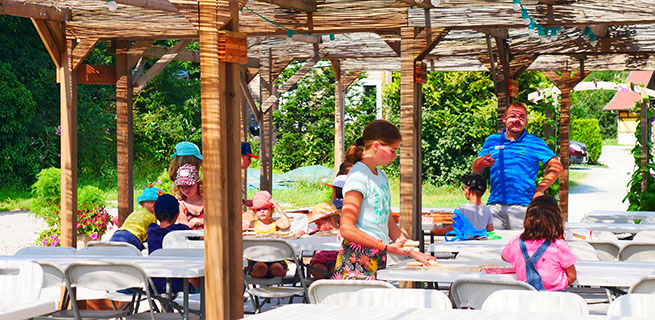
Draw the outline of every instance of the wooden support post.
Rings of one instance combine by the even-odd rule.
[[[248,132],[248,119],[249,121],[248,112],[248,108],[249,102],[246,95],[251,92],[249,92],[249,88],[245,88],[248,92],[244,91],[243,83],[247,77],[247,67],[240,67],[239,77],[240,75],[239,84],[241,97],[240,104],[240,125],[241,127],[239,131],[240,133],[240,142],[247,142]],[[240,187],[241,193],[241,199],[247,199],[247,168],[241,170],[241,180],[242,182]]]
[[[506,40],[501,38],[496,37],[495,40],[498,53],[498,60],[500,68],[496,68],[496,80],[495,86],[498,103],[497,128],[498,132],[502,131],[504,124],[502,119],[507,108],[511,102],[511,98],[508,92],[508,86],[507,82],[509,78],[509,73],[510,65]]]
[[[642,101],[640,108],[640,123],[641,135],[640,140],[641,146],[641,167],[642,171],[641,192],[646,192],[647,188],[647,184],[649,172],[648,163],[648,148],[649,128],[647,115],[648,105],[646,101]]]
[[[115,41],[116,53],[115,67],[116,73],[116,111],[117,145],[117,175],[118,182],[117,186],[118,202],[118,221],[120,227],[133,210],[134,195],[133,172],[133,125],[132,102],[132,74],[130,69],[128,69],[128,57],[129,41],[121,40]]]
[[[561,90],[560,107],[560,162],[562,163],[563,169],[560,178],[560,209],[561,207],[563,221],[568,221],[568,205],[569,183],[569,164],[570,166],[569,151],[570,125],[570,93],[573,87],[570,80],[571,76],[571,71],[563,71],[561,75],[562,81],[562,85],[559,89]]]
[[[422,190],[421,185],[422,155],[420,146],[421,138],[421,85],[415,81],[415,69],[416,59],[420,52],[416,40],[417,29],[412,27],[402,27],[401,32],[401,77],[400,128],[403,139],[400,149],[400,223],[402,228],[406,229],[411,237],[415,240],[419,240],[422,230]]]
[[[207,303],[205,313],[206,319],[237,319],[243,316],[242,284],[242,261],[233,258],[242,256],[240,227],[241,223],[240,203],[240,172],[238,140],[239,120],[239,65],[219,61],[219,16],[225,12],[218,8],[227,4],[231,7],[236,5],[234,1],[220,0],[199,0],[199,33],[201,57],[201,98],[202,134],[205,204],[205,291]],[[235,14],[224,29],[238,32],[238,19]]]
[[[275,104],[271,108],[261,114],[260,135],[260,190],[265,190],[272,193],[272,152],[273,126],[272,113],[275,108]],[[270,48],[268,54],[263,60],[260,67],[260,76],[264,81],[261,82],[260,91],[261,101],[266,101],[269,97],[273,95],[274,86],[273,83],[273,63]]]
[[[61,246],[69,246],[76,247],[77,243],[77,230],[76,226],[77,218],[77,84],[76,73],[73,69],[73,58],[72,51],[75,41],[67,38],[64,42],[63,50],[60,54],[61,67],[59,68],[60,78],[60,110],[61,132],[61,156],[60,160],[61,172],[61,209],[60,213],[61,221]],[[61,32],[64,34],[64,28],[62,24]]]
[[[334,166],[335,176],[338,171],[340,164],[344,161],[345,143],[345,139],[344,135],[345,131],[345,111],[344,107],[345,103],[344,91],[343,74],[341,70],[341,65],[339,59],[333,59],[331,62],[335,77],[335,121],[334,128],[335,126],[334,155]]]

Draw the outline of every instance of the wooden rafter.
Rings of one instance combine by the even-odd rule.
[[[316,0],[257,0],[259,1],[268,3],[272,4],[288,9],[304,12],[315,12],[317,9]]]
[[[61,52],[63,52],[66,44],[58,40],[64,37],[62,28],[58,28],[53,30],[50,26],[45,20],[37,19],[32,18],[31,20],[45,47],[54,63],[57,68],[61,68]]]
[[[72,54],[73,70],[76,70],[83,61],[93,49],[98,41],[98,39],[83,39],[78,43],[73,50]]]
[[[253,97],[252,93],[245,77],[240,77],[240,87],[243,94],[246,99],[247,103],[249,106],[258,124],[262,123],[261,122],[261,111],[258,107]]]
[[[304,65],[299,69],[282,85],[269,98],[265,100],[261,107],[262,113],[266,113],[273,104],[278,101],[281,95],[285,93],[290,89],[312,69],[314,65],[324,57],[325,53],[315,55],[312,59],[306,61]]]
[[[149,82],[162,71],[164,67],[174,60],[178,53],[190,43],[190,40],[180,40],[172,47],[151,67],[147,70],[145,74],[134,81],[134,94],[141,90]]]
[[[69,20],[71,17],[71,9],[42,4],[28,3],[23,1],[9,0],[0,0],[0,15],[7,15],[44,20],[65,21]]]
[[[344,89],[344,91],[348,89],[354,82],[362,73],[361,71],[354,71],[352,72],[348,72],[344,77],[343,83]]]
[[[233,3],[229,1],[219,1],[217,9],[218,10],[217,19],[217,28],[222,29],[230,20],[249,0],[238,0],[238,2]],[[199,26],[199,21],[198,0],[167,0],[197,29]]]
[[[419,61],[423,60],[434,48],[442,40],[446,37],[450,30],[446,28],[432,28],[428,35],[426,29],[421,33],[417,35],[417,39],[422,39],[426,42],[421,45],[422,48],[417,57],[416,60]]]
[[[128,70],[133,69],[144,54],[144,52],[150,48],[154,42],[153,40],[142,40],[140,41],[135,41],[131,46],[128,51],[128,57],[127,64]],[[161,56],[157,57],[161,59]]]

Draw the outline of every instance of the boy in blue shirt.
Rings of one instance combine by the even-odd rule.
[[[192,230],[187,225],[181,224],[175,224],[179,211],[179,204],[177,199],[171,195],[165,194],[158,197],[154,205],[155,216],[159,222],[159,226],[156,222],[149,225],[147,230],[148,234],[147,240],[148,246],[148,250],[150,254],[154,251],[162,248],[163,239],[169,232],[177,230]],[[165,278],[152,278],[158,293],[162,293],[165,292],[166,281]],[[182,279],[172,279],[172,293],[183,291],[183,284]]]

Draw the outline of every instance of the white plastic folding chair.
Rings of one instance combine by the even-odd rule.
[[[22,248],[14,254],[18,256],[31,255],[73,255],[77,253],[77,249],[72,247],[43,247],[38,246],[34,247],[26,247]]]
[[[655,241],[647,242],[637,242],[633,241],[624,246],[619,253],[619,260],[623,261],[646,262],[655,262]]]
[[[39,300],[44,278],[43,268],[38,264],[30,261],[14,260],[2,260],[0,263],[0,291],[3,295],[2,300],[37,301]]]
[[[135,247],[131,245],[127,244],[127,246],[123,245],[111,246],[88,246],[77,251],[77,255],[88,255],[111,256],[142,256],[142,252]]]
[[[201,238],[204,237],[204,230],[179,230],[177,231],[172,231],[165,235],[162,244],[162,248],[168,249],[179,248],[204,249],[204,239]]]
[[[601,261],[615,261],[618,259],[618,255],[620,251],[620,246],[616,241],[606,240],[597,240],[593,239],[588,242],[593,248],[595,250],[598,257]]]
[[[65,277],[66,285],[71,295],[71,301],[72,309],[59,311],[51,315],[52,318],[97,319],[110,319],[117,318],[138,319],[181,319],[180,314],[162,313],[155,313],[155,305],[148,287],[152,284],[143,269],[136,265],[128,263],[117,263],[109,262],[89,261],[87,262],[78,262],[70,264],[65,271]],[[125,289],[135,289],[135,298],[138,291],[144,291],[150,308],[147,313],[130,315],[132,309],[128,308],[117,310],[80,310],[76,300],[76,291],[71,288],[84,288],[93,290],[106,291]]]
[[[655,241],[655,231],[649,230],[639,231],[633,238],[633,241],[646,242],[651,242]]]
[[[547,314],[568,315],[589,315],[587,304],[584,299],[575,293],[563,292],[533,291],[513,290],[501,290],[492,293],[484,302],[481,309],[485,311],[505,311],[543,313]]]
[[[462,278],[463,279],[456,279],[452,284],[450,291],[451,298],[455,307],[461,309],[465,308],[480,309],[484,301],[494,292],[502,290],[512,290],[535,291],[537,290],[530,285],[524,282],[516,280],[510,280]]]
[[[252,301],[256,313],[260,312],[262,306],[272,298],[290,298],[290,303],[295,296],[307,297],[307,290],[306,283],[303,272],[297,267],[294,276],[299,280],[293,282],[299,284],[299,286],[285,286],[283,278],[277,277],[268,279],[260,278],[255,278],[248,275],[244,275],[244,283]],[[292,262],[295,266],[299,265],[295,251],[289,244],[280,239],[243,239],[243,258],[254,261],[269,262],[284,260],[288,262]],[[260,304],[259,297],[264,299]]]
[[[655,294],[650,294],[630,293],[618,297],[618,298],[612,301],[607,311],[607,316],[614,317],[638,317],[646,319],[647,318],[652,319],[653,315],[655,315]]]
[[[447,310],[452,309],[452,303],[448,297],[443,293],[439,291],[431,289],[402,289],[376,288],[366,288],[353,293],[347,303],[348,305],[359,306],[382,307],[426,308],[442,310]]]
[[[316,280],[310,286],[308,292],[308,299],[311,304],[345,305],[346,305],[355,292],[365,289],[373,288],[382,289],[398,289],[387,282],[374,280]]]
[[[596,251],[592,245],[584,241],[574,240],[566,241],[568,247],[576,258],[577,260],[582,261],[601,261]]]
[[[500,260],[502,255],[502,246],[497,248],[468,248],[460,252],[455,256],[455,260],[467,261],[488,260]]]
[[[655,275],[651,275],[642,278],[636,283],[631,286],[630,287],[628,293],[655,293]]]

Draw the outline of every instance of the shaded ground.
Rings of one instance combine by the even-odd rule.
[[[630,146],[604,146],[599,161],[608,167],[571,167],[570,171],[577,170],[584,170],[589,174],[570,190],[569,197],[569,221],[578,222],[586,212],[597,210],[619,210],[623,211],[627,210],[628,203],[621,202],[627,193],[627,185],[634,166],[634,160],[630,152]]]

